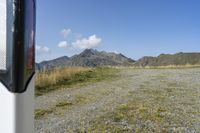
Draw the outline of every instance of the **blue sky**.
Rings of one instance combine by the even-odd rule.
[[[94,48],[101,51],[104,50],[110,52],[122,53],[125,55],[134,59],[138,59],[145,55],[152,56],[156,56],[162,53],[191,52],[200,52],[200,0],[56,0],[37,0],[37,30],[36,34],[37,52],[37,62],[44,60],[47,60],[66,55],[71,56],[79,53],[86,48]]]

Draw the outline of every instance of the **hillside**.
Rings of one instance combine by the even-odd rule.
[[[162,54],[157,57],[154,57],[146,56],[138,60],[134,65],[137,66],[141,67],[150,66],[163,66],[176,65],[174,66],[183,65],[200,65],[200,53],[185,53],[179,52],[181,53],[173,54]]]
[[[71,57],[71,65],[74,66],[87,66],[91,67],[104,66],[123,66],[132,65],[133,61],[134,63],[135,61],[129,58],[128,58],[121,54],[118,54],[110,52],[106,52],[104,51],[100,52],[96,50],[90,49],[86,49],[86,50],[81,53],[82,54],[76,55]]]
[[[128,66],[133,65],[133,64],[135,61],[129,58],[128,58],[122,54],[118,54],[111,52],[99,51],[91,49],[87,49],[82,52],[82,53],[75,55],[71,57],[64,56],[53,60],[48,61],[44,61],[40,63],[36,64],[36,69],[40,70],[45,69],[50,69],[58,67],[75,66],[91,67],[104,66]]]
[[[64,57],[60,57],[49,61],[44,61],[40,63],[38,63],[36,64],[36,68],[37,70],[46,69],[50,69],[59,67],[63,67],[67,65],[68,65],[69,59],[70,61],[69,57],[65,56],[62,56]]]

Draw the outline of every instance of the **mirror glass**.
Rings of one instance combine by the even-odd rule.
[[[6,0],[0,0],[0,70],[6,70],[6,28],[7,30],[6,26],[7,28],[6,21]]]

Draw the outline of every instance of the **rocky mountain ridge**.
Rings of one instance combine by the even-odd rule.
[[[53,60],[45,61],[36,64],[36,69],[40,70],[45,69],[50,69],[59,67],[74,66],[90,67],[109,66],[129,66],[134,65],[132,64],[136,62],[132,59],[127,57],[120,53],[121,54],[117,54],[113,52],[98,51],[93,49],[87,49],[82,52],[82,53],[69,57],[65,56],[57,58]]]
[[[136,61],[123,55],[122,53],[117,54],[113,52],[98,51],[93,49],[87,49],[82,52],[82,53],[69,57],[65,56],[57,58],[52,60],[46,61],[44,61],[40,63],[36,63],[36,69],[39,70],[43,70],[43,69],[47,70],[60,67],[70,67],[74,66],[91,67],[112,66],[130,66],[137,67],[156,66],[167,66],[172,65],[176,66],[183,65],[200,65],[200,53],[184,53],[182,52],[174,54],[162,54],[156,57],[146,56],[145,56],[140,59]]]

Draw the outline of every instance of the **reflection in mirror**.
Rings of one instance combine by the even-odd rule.
[[[0,70],[6,70],[6,0],[0,0]]]
[[[34,58],[35,54],[34,53],[34,48],[35,28],[35,4],[33,0],[28,0],[26,1],[25,14],[25,30],[25,38],[24,42],[25,52],[24,63],[25,69],[25,83],[27,83],[32,76],[34,72],[34,67],[35,63]]]

